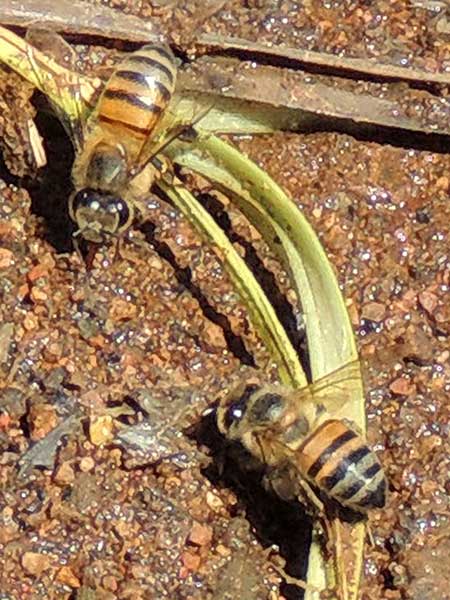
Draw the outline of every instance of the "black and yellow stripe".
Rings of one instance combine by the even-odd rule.
[[[339,420],[327,420],[307,438],[299,449],[301,468],[307,478],[339,503],[355,510],[364,512],[372,508],[384,506],[386,498],[386,481],[382,468],[375,454],[368,448],[363,439]]]
[[[146,138],[151,134],[168,104],[174,91],[177,70],[174,57],[170,49],[164,46],[148,45],[143,47],[123,60],[112,75],[100,97],[97,107],[97,117],[100,123],[104,123],[122,129],[124,134],[139,138]]]

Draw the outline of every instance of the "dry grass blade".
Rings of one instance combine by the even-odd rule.
[[[351,132],[361,124],[363,128],[369,125],[381,126],[418,132],[449,135],[450,131],[446,117],[447,99],[412,90],[394,94],[394,98],[379,98],[367,92],[356,92],[346,85],[353,82],[340,79],[339,87],[325,78],[315,78],[313,82],[302,72],[260,65],[249,70],[249,63],[232,59],[203,57],[184,70],[180,70],[178,90],[181,99],[177,112],[191,115],[206,108],[211,107],[197,128],[204,132],[246,134],[270,133],[277,130],[309,130],[331,125],[336,119]],[[69,70],[10,31],[0,26],[0,59],[48,96],[71,120],[79,117],[80,107],[73,102],[74,94],[79,96],[83,109],[87,110],[92,97],[102,85],[101,79],[89,78]]]
[[[160,36],[153,23],[141,19],[106,6],[96,5],[80,0],[30,0],[9,0],[0,7],[0,22],[7,25],[26,27],[34,26],[38,23],[48,29],[69,33],[91,35],[115,39],[145,43],[158,40]]]
[[[198,59],[180,71],[179,83],[184,93],[196,94],[201,99],[206,94],[218,108],[226,102],[228,112],[232,113],[248,103],[256,113],[261,113],[270,124],[272,129],[307,130],[334,126],[336,120],[351,133],[360,123],[364,128],[366,124],[418,132],[448,135],[450,131],[446,115],[450,106],[448,98],[436,96],[428,92],[411,89],[406,84],[390,83],[379,84],[366,82],[359,86],[353,79],[312,75],[304,71],[276,66],[258,65],[251,61],[242,61],[234,58],[205,56]]]
[[[93,78],[88,78],[63,67],[50,57],[30,45],[23,39],[7,29],[0,26],[0,60],[31,83],[43,93],[71,119],[77,119],[80,115],[80,103],[83,110],[88,110],[89,101],[101,83],[101,81]]]

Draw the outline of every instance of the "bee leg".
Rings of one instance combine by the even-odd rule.
[[[151,163],[154,168],[156,172],[156,179],[160,179],[169,185],[173,185],[174,176],[173,166],[170,160],[163,155],[159,154],[151,159]]]
[[[81,250],[77,235],[74,234],[72,237],[73,246],[75,250],[75,251],[79,258],[82,264],[86,267],[86,262]]]
[[[280,466],[272,467],[267,469],[262,481],[263,487],[268,491],[275,493],[280,498],[285,501],[291,501],[296,499],[298,495],[298,489],[297,482],[290,476],[289,465],[282,465]]]
[[[314,586],[301,579],[296,578],[288,574],[285,570],[285,560],[281,556],[277,555],[276,559],[271,559],[271,554],[275,547],[271,546],[266,548],[263,553],[266,559],[270,564],[273,569],[283,578],[286,583],[290,585],[294,585],[304,590],[312,591],[318,594],[320,590]],[[282,564],[277,564],[276,560]]]
[[[301,489],[298,495],[299,500],[304,504],[309,505],[314,508],[316,512],[320,515],[325,515],[325,509],[324,505],[317,495],[313,490],[306,480],[300,479],[298,483]]]
[[[375,546],[375,542],[372,531],[370,525],[370,523],[366,523],[366,528],[368,541],[373,548]]]
[[[120,257],[120,250],[121,240],[121,236],[117,236],[115,239],[115,246],[114,253],[113,262],[117,262],[117,261]]]

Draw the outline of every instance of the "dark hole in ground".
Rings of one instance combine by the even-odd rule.
[[[8,185],[15,185],[16,187],[20,187],[20,178],[10,173],[4,161],[2,153],[0,151],[0,179],[4,181]]]
[[[286,562],[284,569],[289,576],[306,581],[307,567],[307,558],[311,541],[312,522],[297,502],[286,502],[263,488],[261,481],[264,471],[244,468],[248,460],[252,465],[253,460],[241,446],[227,443],[218,431],[215,422],[215,410],[187,432],[188,436],[198,444],[209,448],[214,459],[212,463],[203,470],[203,474],[217,487],[225,487],[233,490],[239,500],[238,512],[243,512],[263,547],[267,548],[274,544],[280,548],[279,554]],[[304,591],[296,585],[282,584],[281,591],[286,600],[304,600]]]
[[[51,112],[42,94],[36,94],[33,100],[38,109],[35,121],[42,139],[47,158],[47,165],[38,172],[34,178],[25,180],[23,184],[29,193],[32,201],[31,211],[44,220],[43,236],[56,249],[58,253],[69,252],[73,250],[72,235],[75,227],[68,214],[68,199],[72,190],[71,175],[71,168],[74,156],[72,144],[61,123]]]

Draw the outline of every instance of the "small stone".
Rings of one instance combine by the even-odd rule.
[[[117,591],[118,587],[118,584],[116,579],[111,575],[105,575],[102,579],[102,585],[105,589],[113,592]]]
[[[191,543],[198,546],[203,546],[208,544],[212,541],[213,532],[212,528],[206,525],[196,522],[194,522],[189,535],[188,540]]]
[[[42,289],[36,286],[33,286],[30,293],[30,297],[35,304],[44,303],[48,300],[48,294]]]
[[[438,447],[442,446],[442,438],[438,435],[434,434],[421,439],[420,447],[424,454],[422,455],[427,456],[433,450]]]
[[[443,190],[448,190],[449,186],[449,178],[446,176],[440,176],[436,181],[436,187],[437,187]]]
[[[389,388],[391,392],[397,395],[401,395],[408,396],[414,391],[415,387],[413,383],[409,380],[402,377],[396,379],[390,384]]]
[[[364,319],[368,319],[375,322],[382,322],[385,316],[386,309],[385,305],[380,303],[375,302],[371,302],[366,304],[362,307],[362,316]]]
[[[129,302],[122,298],[114,298],[111,303],[111,306],[109,315],[111,319],[115,322],[126,321],[135,318],[137,312],[137,308],[135,304]]]
[[[223,503],[221,499],[210,491],[209,490],[206,494],[206,502],[209,507],[215,512],[217,512],[223,507]]]
[[[64,566],[58,572],[56,576],[56,580],[60,583],[69,587],[74,588],[80,588],[81,584],[80,580],[76,577],[73,571],[70,567]]]
[[[80,461],[79,466],[81,471],[84,472],[88,472],[92,470],[95,466],[95,461],[89,456],[84,456]]]
[[[419,293],[418,298],[419,302],[422,307],[428,313],[432,315],[438,303],[438,299],[436,295],[431,292],[426,291]]]
[[[48,273],[47,267],[45,265],[39,264],[34,267],[28,272],[27,277],[30,282],[33,282],[42,277],[45,277]]]
[[[31,407],[28,418],[31,432],[31,438],[35,441],[42,439],[51,431],[55,428],[58,422],[57,414],[54,406],[50,404],[36,404]]]
[[[181,559],[184,567],[190,571],[196,572],[200,565],[201,559],[198,555],[188,551],[182,552]]]
[[[13,252],[7,249],[1,247],[0,252],[0,269],[6,269],[13,265],[14,261],[14,256]]]
[[[317,206],[313,208],[312,213],[313,217],[318,220],[321,216],[323,211],[323,207],[321,206]]]
[[[436,361],[439,363],[443,364],[447,362],[450,357],[450,351],[446,350],[445,350],[439,354],[436,358]]]
[[[39,321],[37,317],[32,313],[28,312],[25,316],[24,320],[23,321],[23,326],[26,331],[31,331],[37,328],[39,324]]]
[[[46,555],[35,552],[25,552],[21,560],[22,565],[25,570],[32,575],[36,576],[40,576],[44,571],[49,569],[51,565],[52,559],[51,555]]]
[[[223,557],[226,557],[231,555],[231,550],[222,544],[218,544],[216,548],[216,553]]]
[[[0,430],[3,429],[5,430],[8,429],[11,422],[11,418],[9,414],[5,413],[1,414],[0,415]]]
[[[15,525],[3,525],[0,528],[0,544],[5,545],[17,538],[20,537],[19,526]]]
[[[224,334],[222,328],[215,324],[210,322],[205,321],[202,338],[213,348],[220,348],[225,346]]]
[[[109,415],[105,415],[92,418],[90,424],[89,428],[90,440],[95,446],[99,446],[106,443],[112,441],[113,437],[112,428],[113,430],[113,418]]]
[[[64,485],[69,485],[73,483],[75,476],[74,470],[71,465],[67,461],[58,468],[55,474],[54,478],[57,483]]]

